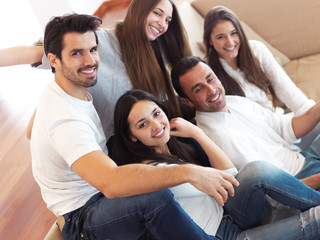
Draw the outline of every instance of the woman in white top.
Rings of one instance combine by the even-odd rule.
[[[206,60],[215,73],[221,81],[226,91],[226,95],[235,95],[244,96],[277,113],[283,114],[284,110],[278,106],[281,102],[296,115],[302,114],[315,104],[315,101],[307,98],[302,92],[292,81],[275,59],[272,54],[262,42],[252,40],[248,40],[236,15],[228,8],[221,6],[216,6],[207,13],[204,24],[204,33],[203,40],[206,47]],[[313,138],[317,136],[320,131],[320,124],[313,132],[303,139],[304,143],[299,145],[304,149],[312,142]]]
[[[302,113],[314,105],[314,101],[307,98],[295,85],[274,58],[271,53],[264,44],[258,41],[248,41],[240,23],[235,14],[228,8],[222,6],[218,6],[211,9],[206,15],[204,25],[204,35],[203,40],[206,47],[206,60],[223,84],[226,90],[226,95],[236,95],[245,96],[258,103],[272,110],[276,107],[279,99],[291,110],[297,114]],[[272,101],[269,101],[268,95],[271,95]]]
[[[320,238],[320,207],[316,207],[320,202],[320,193],[311,189],[292,176],[277,168],[264,162],[257,161],[249,164],[239,171],[238,177],[240,186],[235,189],[235,194],[232,198],[233,205],[228,204],[226,189],[218,189],[224,199],[213,196],[209,196],[195,188],[190,184],[184,184],[171,188],[175,198],[194,221],[210,235],[214,235],[220,239],[241,239],[246,236],[250,239],[311,239]],[[200,144],[206,153],[212,166],[226,172],[235,175],[237,171],[230,160],[204,133],[201,129],[189,122],[180,118],[174,118],[169,122],[161,102],[150,94],[140,90],[129,90],[118,100],[115,110],[115,132],[111,158],[120,165],[134,163],[154,164],[158,167],[169,167],[175,164],[197,164],[199,156],[194,154],[194,148],[190,145],[181,142],[181,138],[193,138]],[[272,224],[257,227],[261,222],[264,214],[266,194],[278,201],[304,211],[300,214]],[[301,226],[300,218],[306,218],[306,226]],[[233,210],[227,214],[222,207],[225,203],[226,211]]]

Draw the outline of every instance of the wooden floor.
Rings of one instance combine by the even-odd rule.
[[[0,194],[0,239],[20,239],[32,239],[37,240],[43,238],[55,219],[54,215],[47,209],[42,199],[38,186],[32,176],[29,141],[25,136],[25,129],[29,119],[35,108],[37,100],[45,85],[53,78],[49,71],[33,70],[28,66],[18,66],[14,67],[0,68],[0,80],[1,84],[0,91]]]
[[[25,129],[29,119],[33,112],[39,97],[44,88],[52,78],[50,71],[35,70],[28,66],[17,66],[13,67],[6,67],[0,68],[0,240],[38,240],[43,239],[55,219],[55,217],[46,207],[42,199],[41,194],[32,174],[31,165],[31,158],[29,146],[29,141],[25,136]],[[42,35],[42,29],[33,13],[28,1],[22,0],[11,0],[1,4],[0,11],[0,28],[2,33],[0,40],[0,48],[5,48],[25,44],[31,44]]]
[[[25,136],[25,131],[28,121],[36,106],[39,98],[43,90],[54,77],[49,70],[39,70],[33,69],[29,66],[14,66],[10,67],[0,67],[0,240],[39,240],[44,238],[56,218],[47,208],[41,197],[39,188],[32,175],[29,141]],[[7,34],[1,36],[0,43],[0,48],[6,48],[19,45],[27,44],[31,44],[37,37],[42,35],[42,29],[28,6],[21,0],[13,0],[8,2],[4,8],[0,8],[0,25],[2,32]],[[125,11],[119,11],[113,16],[103,18],[105,27],[110,27],[125,14]],[[15,18],[10,20],[10,24],[7,24],[9,15],[14,11],[21,18]],[[17,11],[15,7],[19,4],[21,10]],[[177,2],[188,1],[193,0],[180,0]]]

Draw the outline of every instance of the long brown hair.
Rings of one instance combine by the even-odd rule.
[[[123,61],[126,67],[127,72],[134,88],[141,89],[146,91],[161,99],[167,99],[170,103],[176,115],[180,115],[180,110],[175,93],[172,86],[166,63],[170,68],[175,64],[183,57],[191,55],[191,51],[189,46],[188,39],[176,7],[173,2],[169,0],[173,7],[172,21],[170,23],[167,32],[162,35],[155,40],[151,42],[147,39],[145,30],[146,20],[149,14],[161,0],[133,0],[129,7],[124,21],[116,26],[116,35],[120,45]]]
[[[243,29],[236,15],[228,8],[221,6],[216,6],[207,13],[204,24],[204,33],[203,40],[206,47],[206,59],[210,67],[211,67],[222,83],[228,95],[236,95],[245,96],[245,94],[236,80],[231,77],[224,69],[219,59],[219,55],[210,42],[211,34],[214,27],[221,21],[229,21],[233,24],[237,31],[241,42],[237,59],[237,66],[244,74],[248,82],[252,83],[262,90],[268,95],[269,93],[272,97],[272,101],[274,108],[278,103],[279,101],[269,79],[261,68],[258,60],[253,54]]]

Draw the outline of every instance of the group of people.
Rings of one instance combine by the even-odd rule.
[[[221,6],[213,7],[206,16],[204,26],[204,41],[207,51],[205,60],[192,56],[185,31],[175,4],[170,0],[133,0],[123,21],[112,30],[100,29],[101,20],[94,16],[74,14],[54,18],[46,25],[43,46],[34,46],[24,49],[30,54],[12,63],[30,63],[45,68],[51,67],[55,77],[43,94],[30,125],[31,148],[33,173],[48,207],[58,218],[58,223],[64,237],[70,239],[320,239],[320,144],[319,132],[320,104],[309,99],[296,87],[263,44],[256,41],[248,41],[236,16],[231,10]],[[296,214],[275,222],[263,224],[267,210],[267,203],[270,199],[300,211]],[[181,104],[196,109],[196,125],[182,118]],[[313,142],[300,152],[296,148],[296,142],[304,136],[308,137],[301,142]],[[280,99],[293,113],[287,115],[276,109]]]

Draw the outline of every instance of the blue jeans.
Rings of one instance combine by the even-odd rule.
[[[239,228],[243,230],[261,225],[265,216],[266,206],[266,195],[279,202],[285,205],[304,211],[316,206],[320,205],[320,192],[313,190],[294,177],[269,163],[262,161],[255,161],[244,166],[236,177],[240,184],[240,186],[235,188],[235,197],[229,197],[225,205],[225,209],[232,217],[235,223]]]
[[[174,199],[172,193],[167,188],[156,192],[145,194],[124,198],[108,199],[101,193],[96,194],[84,206],[79,209],[64,215],[66,222],[62,230],[62,233],[66,239],[106,239],[118,240],[158,239],[172,240],[183,239],[189,240],[202,239],[217,239],[213,236],[209,236],[198,226],[191,219]]]
[[[301,154],[303,154],[305,157],[306,158],[304,167],[300,170],[300,171],[295,177],[299,179],[305,178],[315,174],[320,173],[320,134],[307,149],[306,151],[302,151]]]
[[[301,150],[307,150],[309,147],[319,135],[320,133],[320,123],[318,123],[308,134],[301,138],[301,142],[296,144]]]
[[[222,220],[216,235],[218,239],[225,240],[271,240],[269,239],[278,240],[313,240],[320,239],[320,206],[317,206],[299,214],[291,217],[268,224],[261,226],[253,228],[240,232],[232,221],[232,218],[225,216]]]

